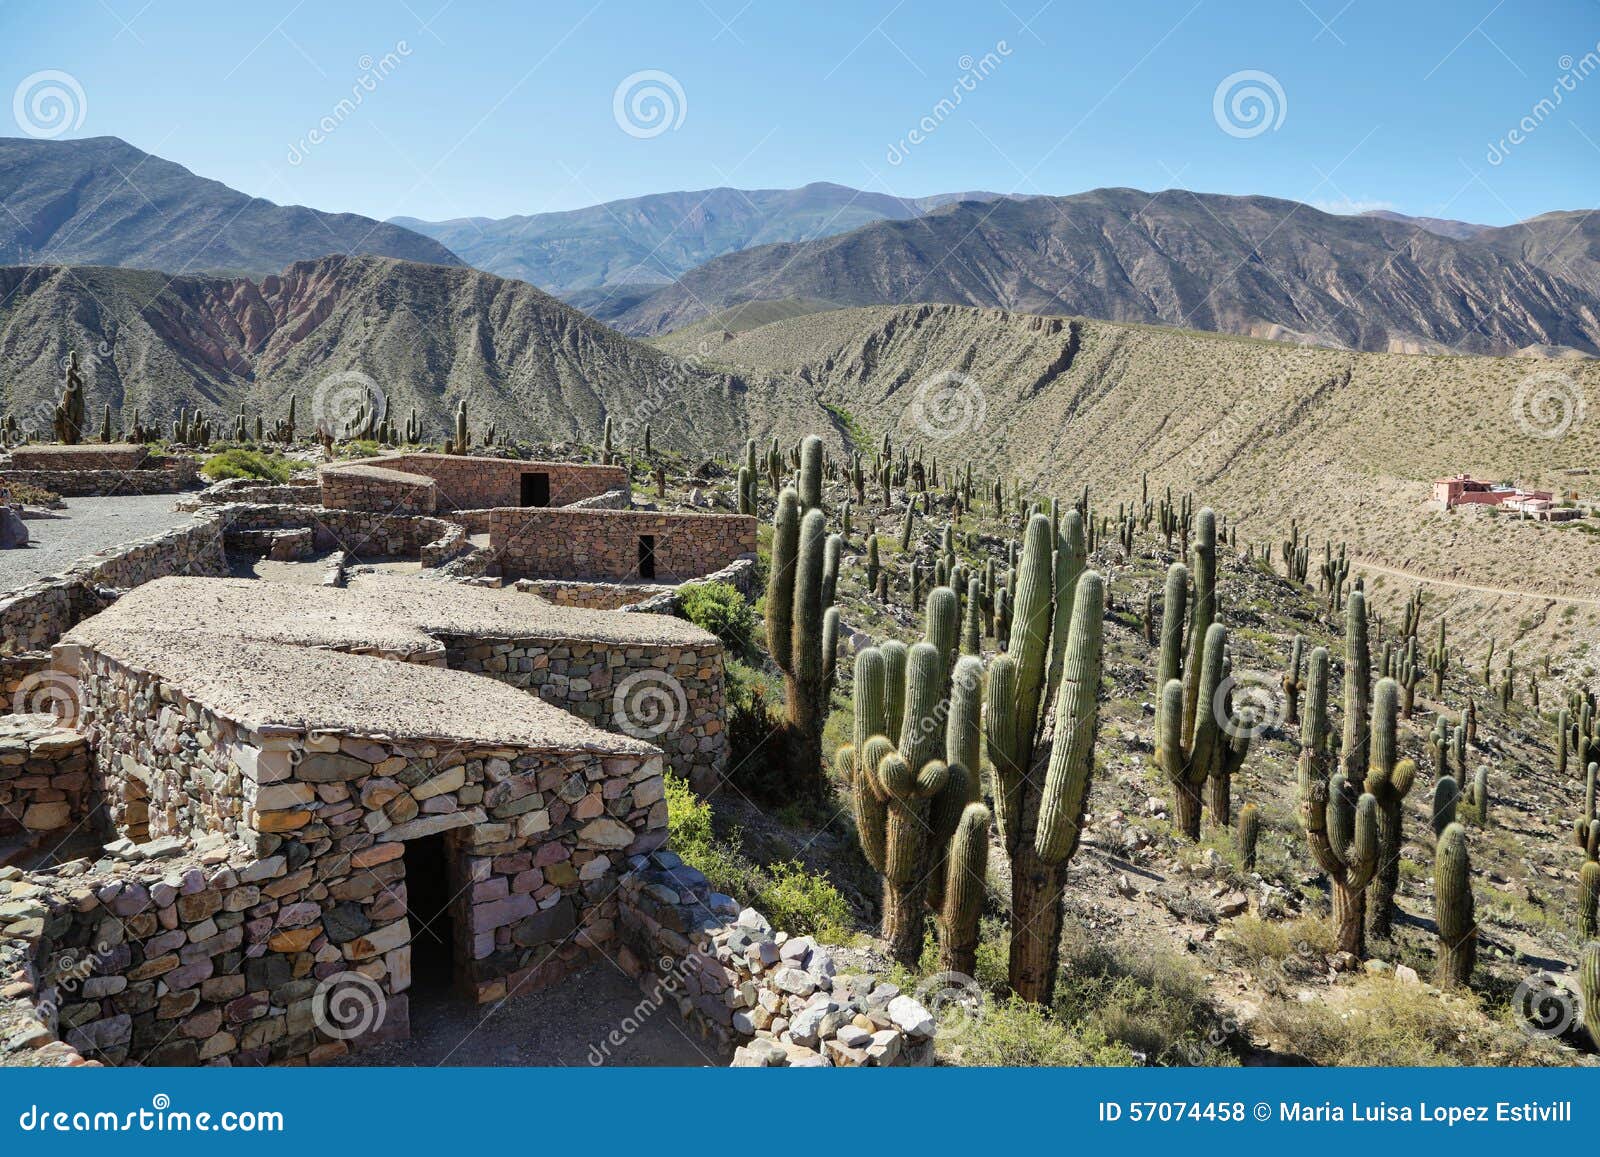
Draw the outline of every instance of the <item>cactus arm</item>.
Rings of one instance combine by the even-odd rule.
[[[1034,842],[1036,855],[1046,863],[1060,863],[1072,856],[1080,841],[1085,804],[1094,766],[1094,750],[1098,727],[1098,699],[1101,668],[1103,624],[1103,580],[1097,572],[1087,570],[1078,578],[1060,688],[1055,705],[1055,733],[1044,784]]]

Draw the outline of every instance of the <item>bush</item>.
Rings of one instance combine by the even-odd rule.
[[[716,635],[733,655],[749,655],[756,636],[756,617],[753,609],[740,592],[730,584],[721,582],[685,584],[679,591],[679,601],[683,616],[696,625]]]
[[[287,482],[294,470],[289,462],[281,456],[236,446],[211,457],[203,464],[201,471],[204,476],[213,481],[235,478],[248,478],[279,484]]]
[[[999,1067],[1024,1066],[1135,1066],[1139,1061],[1127,1046],[1109,1040],[1096,1026],[1070,1026],[1062,1023],[1037,1006],[1016,998],[1005,1000],[986,1000],[982,1015],[951,1033],[947,1051],[941,1039],[941,1051],[954,1063],[971,1066]]]
[[[670,775],[666,777],[669,847],[691,866],[705,874],[712,888],[756,908],[778,929],[794,935],[813,934],[826,943],[839,943],[852,937],[850,908],[844,897],[826,877],[809,872],[799,861],[792,861],[763,868],[745,855],[737,830],[722,838],[715,833],[711,804],[696,797],[685,781]]]

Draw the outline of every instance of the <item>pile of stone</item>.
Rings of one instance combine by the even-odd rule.
[[[774,929],[762,914],[710,889],[704,875],[665,850],[630,858],[630,871],[621,879],[622,966],[638,979],[648,1000],[674,1003],[683,1017],[724,1048],[732,1047],[734,1067],[880,1067],[933,1064],[936,1021],[925,1007],[893,984],[867,974],[841,974],[832,952],[809,936],[792,936]]]

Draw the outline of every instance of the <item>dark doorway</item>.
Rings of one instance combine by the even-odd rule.
[[[521,485],[520,506],[525,507],[547,507],[550,503],[550,481],[548,473],[540,472],[523,472],[521,476]]]
[[[640,535],[639,539],[638,558],[638,570],[640,577],[653,580],[656,576],[655,535]]]
[[[450,910],[451,891],[449,853],[445,832],[408,841],[405,846],[404,860],[407,913],[412,936],[411,946],[412,990],[419,994],[439,994],[450,990],[454,973],[453,954],[454,928]]]

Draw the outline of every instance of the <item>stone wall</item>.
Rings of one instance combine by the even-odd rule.
[[[16,446],[11,452],[11,465],[20,470],[47,470],[66,471],[89,470],[133,470],[141,467],[149,456],[149,446],[136,443],[85,443],[76,445],[45,444]]]
[[[82,733],[61,723],[52,714],[16,714],[0,719],[0,837],[21,832],[36,834],[61,831],[88,814],[90,777],[87,740]]]
[[[0,478],[11,483],[28,485],[69,497],[113,496],[118,495],[174,493],[193,487],[198,479],[198,466],[194,459],[193,458],[149,459],[143,467],[124,469],[30,469],[7,467],[0,471]]]
[[[231,533],[308,528],[313,532],[313,544],[316,554],[342,548],[353,561],[384,558],[420,558],[427,567],[437,566],[472,550],[464,528],[455,522],[437,517],[362,509],[332,509],[323,507],[244,504],[213,508]]]
[[[404,453],[320,467],[319,474],[324,490],[322,505],[350,509],[380,509],[412,504],[421,512],[522,506],[522,477],[527,474],[543,474],[548,478],[549,505],[560,506],[617,491],[630,492],[627,470],[619,466],[540,462],[459,455]],[[424,509],[419,503],[433,501]]]
[[[515,589],[535,595],[556,605],[580,607],[599,610],[618,610],[645,600],[672,594],[676,588],[664,585],[588,582],[551,579],[522,579],[513,584]]]
[[[670,647],[657,644],[606,643],[551,637],[527,637],[505,640],[444,638],[449,667],[484,675],[526,690],[600,728],[632,736],[662,748],[671,769],[703,794],[719,783],[726,764],[727,739],[723,724],[725,704],[722,644],[713,641],[701,646]]]
[[[655,582],[678,583],[717,571],[744,555],[754,556],[757,548],[757,522],[753,516],[642,511],[593,511],[550,508],[490,511],[490,543],[507,578],[639,581],[640,575],[641,537],[654,536]]]
[[[258,480],[245,478],[233,478],[219,481],[197,494],[179,501],[175,504],[177,509],[199,510],[205,507],[228,504],[274,504],[304,506],[318,506],[321,501],[321,487],[318,481],[292,482],[281,485],[263,483]]]
[[[27,586],[0,598],[0,656],[42,652],[82,618],[104,609],[112,596],[99,588],[129,589],[166,575],[223,575],[228,573],[221,526],[209,520],[100,552],[82,559],[61,576]],[[0,705],[0,711],[10,710],[9,702]]]
[[[895,986],[866,973],[842,974],[832,951],[808,936],[794,937],[775,930],[761,914],[710,890],[704,875],[667,850],[633,857],[621,881],[619,965],[638,980],[648,1002],[669,1004],[723,1050],[735,1045],[735,1067],[882,1067],[933,1064],[936,1023],[926,1008]]]

